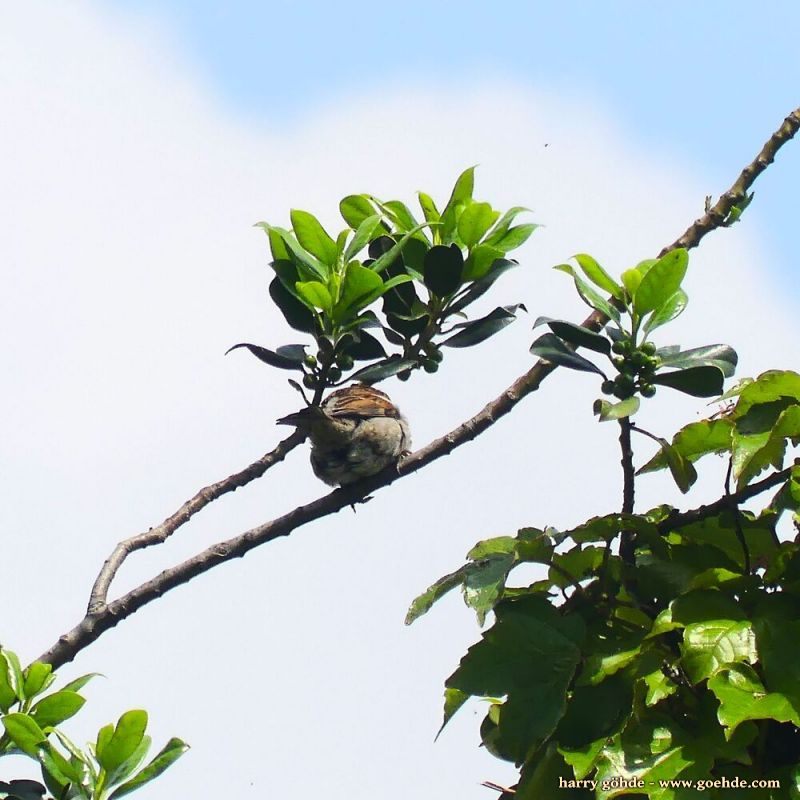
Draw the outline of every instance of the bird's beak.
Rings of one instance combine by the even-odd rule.
[[[305,427],[314,419],[319,416],[325,416],[317,406],[310,406],[299,411],[280,418],[276,420],[276,424],[287,425],[298,427]]]

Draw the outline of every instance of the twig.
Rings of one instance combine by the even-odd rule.
[[[109,604],[102,600],[110,582],[109,577],[93,597],[98,603],[97,610],[89,611],[81,622],[57,641],[40,659],[57,667],[72,660],[78,652],[120,621],[165,592],[210,569],[218,563],[241,556],[260,544],[290,533],[297,527],[360,501],[367,495],[407,474],[414,472],[480,435],[528,394],[536,390],[544,379],[557,368],[555,364],[540,360],[479,413],[446,435],[408,457],[399,466],[345,489],[337,490],[307,505],[208,549],[157,576]],[[800,108],[791,113],[751,164],[743,170],[736,182],[705,215],[694,223],[679,239],[664,249],[662,253],[680,247],[693,248],[711,230],[725,225],[727,217],[736,202],[740,202],[755,179],[773,159],[780,147],[792,138],[800,126]],[[598,331],[608,320],[596,310],[581,324]],[[111,577],[118,566],[115,561],[108,569]],[[236,486],[243,485],[254,478],[246,478]],[[124,547],[117,559],[125,559]]]
[[[621,451],[621,462],[623,473],[623,497],[622,514],[632,514],[634,506],[635,474],[633,463],[633,454],[631,442],[631,421],[627,417],[619,420],[620,430],[619,440]],[[626,564],[633,565],[635,560],[635,532],[626,530],[621,533],[620,548],[620,556]]]
[[[146,531],[119,542],[111,554],[104,563],[93,586],[88,606],[88,613],[96,613],[105,607],[110,586],[121,565],[130,553],[164,542],[169,537],[195,514],[210,503],[225,494],[235,490],[262,476],[270,467],[284,459],[287,454],[304,440],[305,436],[301,431],[295,431],[269,452],[243,470],[202,489],[159,525]]]

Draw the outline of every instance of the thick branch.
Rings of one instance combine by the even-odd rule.
[[[225,494],[233,491],[262,476],[270,467],[284,459],[287,454],[304,440],[305,436],[300,431],[296,431],[282,441],[271,451],[241,471],[208,486],[201,490],[158,526],[119,542],[104,564],[92,588],[88,608],[89,613],[98,612],[105,606],[110,585],[122,564],[130,553],[163,542],[200,510],[213,501]]]
[[[555,369],[555,365],[541,360],[479,413],[446,435],[408,457],[397,469],[392,469],[350,487],[337,490],[287,514],[210,548],[168,570],[107,605],[103,605],[110,580],[127,552],[123,546],[115,560],[113,555],[103,568],[110,576],[100,576],[93,592],[93,603],[97,600],[97,610],[90,611],[78,625],[62,637],[39,659],[57,667],[72,660],[78,652],[120,621],[165,592],[227,560],[242,556],[251,549],[270,540],[287,535],[300,526],[363,500],[367,495],[449,453],[462,444],[475,438],[508,412],[525,396],[538,388],[542,380]],[[741,202],[755,179],[773,159],[779,148],[795,134],[800,124],[800,109],[796,109],[766,144],[753,163],[745,168],[735,183],[705,215],[694,223],[678,240],[664,249],[662,253],[678,247],[694,248],[708,232],[724,225],[733,206]],[[581,324],[598,331],[608,320],[598,312],[594,312]],[[238,474],[246,476],[234,487],[243,485],[264,472],[247,477],[248,469]],[[201,501],[192,514],[207,503]],[[154,539],[141,546],[158,542],[157,534]]]

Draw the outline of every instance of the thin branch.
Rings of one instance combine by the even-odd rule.
[[[657,525],[659,533],[663,535],[669,532],[717,515],[724,510],[729,509],[732,503],[738,506],[753,497],[785,481],[790,477],[793,466],[778,472],[773,473],[760,481],[751,484],[736,493],[725,495],[714,502],[686,512],[674,512]]]
[[[79,624],[60,638],[40,659],[57,667],[72,660],[77,653],[109,629],[147,603],[224,561],[241,556],[258,545],[290,533],[299,526],[361,501],[369,494],[451,452],[457,447],[477,437],[502,416],[510,412],[519,401],[538,388],[542,382],[557,366],[541,359],[479,413],[446,435],[408,457],[399,466],[349,487],[337,490],[313,502],[231,539],[213,546],[150,580],[111,603],[89,612]],[[732,187],[704,217],[698,220],[675,242],[664,249],[662,253],[678,247],[693,248],[711,230],[724,226],[731,209],[743,198],[757,176],[766,168],[782,145],[794,136],[800,124],[800,108],[786,119],[781,127],[768,141],[753,163],[746,167]],[[594,311],[582,324],[590,329],[599,330],[608,321],[603,314]],[[100,603],[108,584],[99,589],[95,599]],[[112,578],[115,566],[108,567]],[[241,486],[253,479],[245,477]]]
[[[262,476],[270,467],[284,459],[288,453],[304,440],[305,436],[302,432],[296,431],[283,440],[271,451],[239,472],[203,488],[174,513],[157,526],[119,542],[104,563],[93,586],[88,606],[88,613],[99,612],[105,607],[110,586],[121,565],[131,553],[163,542],[194,515],[210,503],[225,494],[235,490]]]
[[[632,514],[634,507],[635,475],[633,460],[633,452],[631,442],[631,432],[632,424],[630,418],[619,419],[620,431],[619,439],[621,452],[621,463],[623,474],[623,495],[622,514]],[[620,544],[620,556],[626,564],[633,565],[635,560],[635,531],[627,530],[622,532]]]

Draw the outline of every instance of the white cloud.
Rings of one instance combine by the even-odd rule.
[[[709,188],[667,154],[644,151],[587,101],[519,87],[466,89],[452,84],[350,99],[308,116],[300,128],[272,131],[224,116],[177,57],[168,37],[147,21],[113,16],[94,3],[28,2],[8,14],[1,32],[4,186],[0,196],[5,390],[0,401],[4,431],[3,641],[32,659],[80,617],[94,572],[117,540],[158,522],[199,487],[239,468],[272,447],[279,434],[272,421],[297,403],[283,377],[240,352],[223,359],[226,347],[242,339],[275,345],[294,340],[267,303],[267,244],[252,222],[286,220],[288,207],[307,207],[333,222],[338,198],[354,190],[410,199],[419,187],[442,197],[465,165],[480,163],[477,194],[500,206],[529,205],[543,225],[520,256],[524,265],[496,290],[499,302],[524,300],[532,313],[577,319],[585,314],[564,276],[548,268],[577,251],[590,251],[615,271],[652,255],[698,215]],[[195,750],[152,789],[151,796],[247,796],[247,790],[279,796],[484,797],[481,779],[506,780],[513,772],[477,749],[479,716],[464,712],[435,746],[442,683],[478,630],[454,597],[409,630],[400,624],[409,599],[455,564],[475,540],[530,524],[567,524],[618,505],[615,430],[591,420],[592,378],[560,373],[479,441],[384,492],[355,515],[343,512],[216,570],[143,610],[86,651],[65,673],[102,670],[110,679],[91,688],[81,734],[134,705],[151,709],[157,742],[180,733]],[[743,375],[786,363],[791,311],[770,282],[756,231],[746,224],[712,236],[692,262],[691,304],[680,327],[689,342],[730,341],[741,349]],[[412,420],[418,446],[469,416],[529,366],[530,322],[523,320],[482,348],[450,356],[440,375],[387,386]],[[301,452],[272,474],[203,513],[163,548],[137,555],[120,577],[120,591],[209,543],[236,533],[321,493]],[[664,392],[646,419],[662,433],[702,407]],[[743,329],[745,303],[761,307],[757,328]]]

